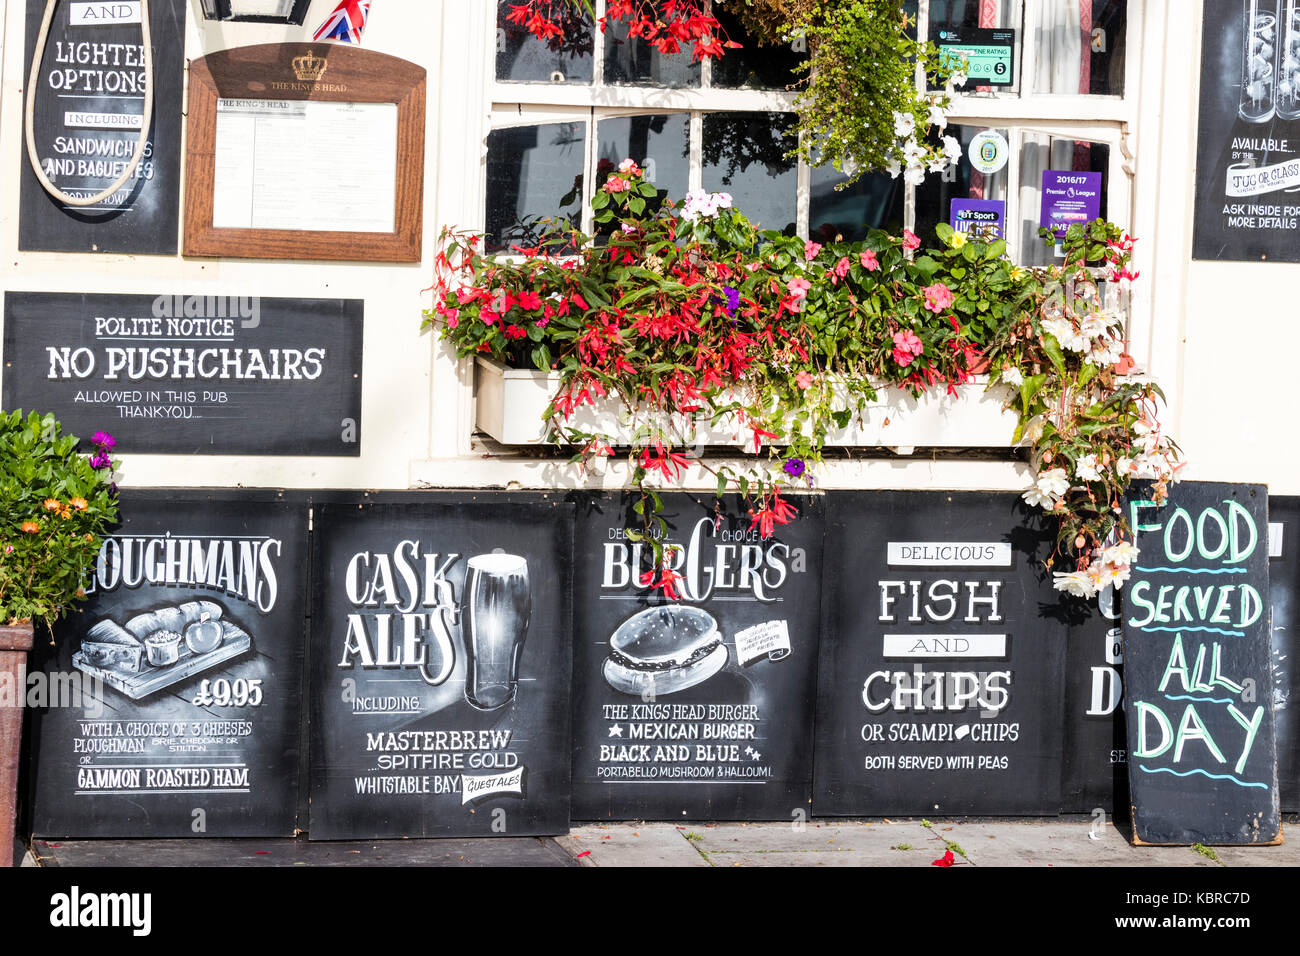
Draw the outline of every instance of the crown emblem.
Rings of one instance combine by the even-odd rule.
[[[327,59],[323,57],[317,57],[309,50],[305,55],[293,58],[292,65],[296,77],[302,81],[318,81],[323,75],[327,66]]]

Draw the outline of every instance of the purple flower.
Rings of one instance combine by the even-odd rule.
[[[90,458],[89,463],[93,469],[100,470],[111,467],[111,459],[105,451],[100,451]]]
[[[98,431],[93,434],[91,438],[92,443],[98,448],[105,452],[114,448],[116,444],[115,438],[106,432]]]
[[[733,315],[739,306],[740,296],[738,290],[732,287],[723,285],[723,290],[726,297],[726,309],[729,316]]]
[[[792,477],[797,478],[804,474],[807,466],[803,460],[796,458],[790,458],[783,464],[783,470]]]

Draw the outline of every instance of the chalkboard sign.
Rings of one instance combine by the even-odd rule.
[[[1128,805],[1127,752],[1123,716],[1123,640],[1122,633],[1123,592],[1107,586],[1094,601],[1061,597],[1060,608],[1070,628],[1066,654],[1065,717],[1063,747],[1062,813],[1091,813],[1099,808],[1108,815]]]
[[[54,411],[70,434],[86,436],[102,430],[112,433],[129,453],[360,456],[363,301],[357,300],[184,295],[110,295],[10,292],[4,298],[3,407]]]
[[[1064,626],[1056,612],[1060,604],[1042,565],[1051,550],[1051,530],[1013,494],[848,492],[828,494],[822,633],[814,765],[813,811],[818,815],[949,814],[1038,814],[1058,812],[1060,804]]]
[[[821,499],[795,498],[799,518],[765,538],[736,498],[715,511],[715,499],[674,493],[663,497],[669,528],[664,540],[671,577],[667,589],[654,576],[651,546],[628,538],[627,530],[641,527],[631,495],[588,499],[581,508],[575,543],[576,590],[574,638],[574,816],[579,819],[786,820],[807,818],[811,782],[811,745],[819,624],[822,530]]]
[[[34,130],[37,156],[54,186],[71,195],[89,198],[111,185],[129,164],[138,143],[146,82],[139,0],[108,2],[67,2],[57,3],[35,90],[25,89],[47,0],[26,0],[26,57],[23,70],[24,98],[35,95]],[[71,207],[50,195],[33,174],[24,138],[20,174],[19,248],[23,250],[126,253],[171,255],[177,251],[185,0],[151,0],[149,5],[154,94],[153,115],[145,151],[134,175],[116,194],[91,207]]]
[[[130,492],[121,494],[121,524],[104,540],[88,602],[56,627],[54,648],[38,639],[28,688],[33,720],[33,833],[42,837],[221,837],[290,836],[295,830],[303,666],[307,546],[307,507],[281,501],[271,493]]]
[[[1269,496],[1269,588],[1271,619],[1272,696],[1278,755],[1279,800],[1281,812],[1288,813],[1300,811],[1300,730],[1295,713],[1300,705],[1300,695],[1295,694],[1296,682],[1300,674],[1300,586],[1300,496]]]
[[[1200,13],[1202,27],[1193,242],[1193,258],[1213,260],[1300,261],[1300,206],[1295,201],[1295,191],[1300,182],[1300,88],[1292,76],[1295,48],[1300,42],[1300,21],[1285,15],[1279,18],[1277,3],[1225,3],[1220,0],[1205,0]]]
[[[1268,844],[1281,839],[1270,660],[1267,490],[1262,485],[1180,482],[1163,506],[1156,506],[1151,488],[1143,483],[1132,488],[1126,506],[1140,556],[1124,596],[1125,675],[1129,768],[1135,842],[1150,844]]]
[[[550,494],[511,499],[489,494],[470,498],[432,494],[421,504],[326,503],[315,507],[311,680],[311,805],[309,829],[311,839],[456,836],[523,836],[566,833],[569,822],[569,714],[572,509]]]

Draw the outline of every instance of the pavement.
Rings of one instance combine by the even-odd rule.
[[[1100,824],[1082,817],[1041,819],[879,820],[696,824],[656,823],[598,823],[575,825],[565,837],[311,842],[303,838],[275,840],[74,840],[30,842],[21,866],[306,867],[372,866],[535,867],[929,867],[940,859],[958,867],[1268,867],[1300,865],[1300,838],[1270,847],[1156,847],[1132,845],[1125,830],[1111,822]]]

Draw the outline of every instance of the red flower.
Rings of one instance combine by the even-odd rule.
[[[772,536],[775,526],[783,525],[789,523],[797,517],[797,510],[782,498],[779,492],[775,491],[769,496],[764,496],[757,511],[751,511],[752,517],[750,528],[759,527],[761,538],[767,538]]]
[[[508,339],[519,339],[525,337],[527,334],[526,330],[519,326],[511,324],[505,330],[505,334]]]
[[[947,850],[943,857],[942,857],[931,862],[933,866],[948,867],[955,865],[955,858],[952,850]]]
[[[530,290],[520,293],[516,300],[517,303],[522,309],[531,311],[540,308],[542,304],[540,297],[536,292]]]
[[[640,466],[647,471],[659,471],[666,480],[675,480],[689,465],[690,459],[687,454],[673,451],[664,445],[662,441],[656,440],[653,445],[644,449],[639,460]]]
[[[680,596],[676,588],[677,582],[682,581],[682,576],[675,571],[666,567],[661,567],[644,572],[640,576],[640,583],[642,587],[662,589],[666,598],[670,600],[680,600]]]

